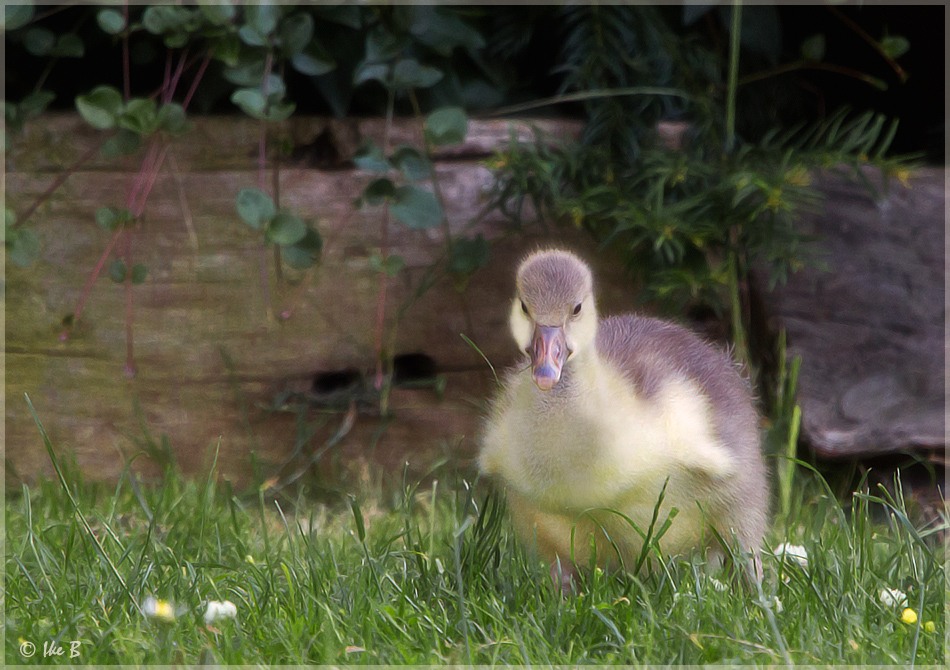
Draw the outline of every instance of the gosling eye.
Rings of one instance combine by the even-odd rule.
[[[573,315],[577,316],[580,312],[582,307],[582,303],[578,303],[574,308],[573,311]]]
[[[528,309],[523,301],[521,301],[521,307],[522,311],[526,316],[529,315]]]

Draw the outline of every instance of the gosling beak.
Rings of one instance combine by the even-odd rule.
[[[543,391],[548,391],[559,381],[564,363],[569,353],[563,327],[536,325],[530,347],[528,351],[530,357],[534,380],[537,386]]]

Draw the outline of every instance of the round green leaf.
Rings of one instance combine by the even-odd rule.
[[[295,103],[287,102],[288,103],[270,104],[265,117],[266,120],[272,122],[280,122],[290,117],[293,113],[295,109]]]
[[[260,33],[250,26],[241,26],[237,33],[240,40],[246,45],[254,47],[260,47],[267,46],[268,42],[267,36]]]
[[[291,64],[295,69],[303,74],[311,76],[319,76],[331,71],[335,68],[335,63],[318,45],[312,42],[303,52],[295,54],[291,59]]]
[[[307,251],[317,257],[322,253],[323,245],[323,241],[321,236],[317,230],[307,225],[306,233],[304,237],[294,245],[299,248]]]
[[[100,151],[103,157],[108,158],[112,158],[134,154],[139,148],[141,144],[141,135],[130,130],[125,129],[121,129],[105,141]]]
[[[266,236],[269,241],[282,245],[291,245],[297,243],[305,237],[307,230],[306,225],[297,217],[287,212],[282,211],[276,214],[271,221],[266,232]]]
[[[234,18],[236,14],[236,10],[235,6],[227,2],[222,2],[219,0],[199,0],[198,4],[200,10],[208,21],[215,25],[222,26],[230,23]]]
[[[230,82],[236,85],[246,87],[251,87],[259,85],[263,81],[266,65],[264,58],[256,55],[246,61],[241,61],[238,65],[224,69],[224,77]]]
[[[409,228],[416,229],[423,229],[435,226],[441,222],[443,214],[437,199],[432,193],[413,186],[403,186],[396,189],[396,194],[390,209],[394,216]]]
[[[466,276],[472,274],[477,270],[487,266],[491,255],[491,247],[481,233],[473,238],[461,238],[453,241],[452,250],[452,257],[450,263],[450,271],[455,274]]]
[[[287,264],[296,269],[307,269],[313,266],[319,259],[322,252],[323,242],[321,237],[315,229],[308,226],[304,237],[296,243],[282,248],[283,259]]]
[[[313,18],[309,14],[303,13],[297,13],[286,18],[280,25],[279,34],[281,45],[281,49],[287,57],[292,57],[303,52],[313,38],[314,28]]]
[[[359,169],[371,171],[380,174],[384,174],[390,169],[390,164],[383,155],[381,150],[376,143],[367,138],[352,159]]]
[[[49,55],[56,42],[56,37],[53,32],[48,29],[41,27],[32,27],[25,32],[23,36],[23,44],[27,51],[32,55],[40,57]]]
[[[33,230],[23,229],[8,232],[5,243],[10,261],[19,267],[28,267],[39,258],[41,247],[39,239]]]
[[[260,230],[275,216],[275,207],[271,198],[258,189],[241,189],[236,198],[236,208],[239,215],[250,228]]]
[[[84,44],[81,38],[74,34],[64,34],[58,38],[55,45],[50,51],[51,56],[75,58],[82,58],[85,54],[85,49]]]
[[[251,117],[260,119],[264,118],[266,110],[266,101],[263,94],[258,89],[240,89],[232,93],[230,100],[243,111]]]
[[[436,68],[420,64],[417,60],[410,58],[403,58],[396,62],[393,73],[393,84],[399,88],[428,88],[434,85],[444,77],[443,72]]]
[[[34,12],[34,8],[32,4],[7,5],[0,6],[0,15],[2,23],[0,29],[7,31],[11,31],[26,25],[33,16]]]
[[[55,99],[55,94],[51,92],[41,90],[26,96],[18,105],[20,111],[24,118],[33,118],[43,113],[48,105]]]
[[[311,253],[295,245],[283,247],[281,252],[283,261],[292,268],[299,270],[305,270],[315,266],[316,260]]]
[[[147,276],[147,268],[144,264],[138,263],[133,266],[131,272],[131,283],[137,285],[143,283]]]
[[[357,86],[366,81],[372,80],[376,80],[386,85],[388,80],[390,66],[383,63],[364,63],[359,64],[354,73],[353,84]]]
[[[402,172],[408,179],[415,180],[425,179],[430,176],[432,167],[430,162],[414,147],[407,145],[402,145],[395,150],[391,156],[391,160],[394,166]]]
[[[125,29],[125,18],[120,11],[118,12],[113,9],[100,9],[96,16],[96,21],[103,30],[111,35],[117,35]]]
[[[378,272],[382,272],[391,278],[397,276],[400,271],[405,268],[406,264],[405,260],[402,256],[395,254],[391,254],[385,258],[379,255],[374,255],[370,257],[369,262],[370,268]]]
[[[122,128],[144,136],[156,131],[158,127],[158,117],[155,99],[149,98],[136,98],[129,101],[124,110],[118,119],[118,125]]]
[[[98,225],[105,230],[113,232],[119,228],[121,222],[117,213],[112,208],[102,207],[97,210],[95,217]]]
[[[455,144],[463,142],[467,134],[467,125],[468,119],[466,113],[459,107],[445,107],[435,111],[428,116],[424,123],[424,131],[428,140],[437,145]]]
[[[162,106],[158,111],[158,122],[161,128],[173,134],[177,135],[183,133],[187,128],[187,123],[184,108],[178,103],[171,102]]]
[[[369,205],[373,206],[381,204],[385,199],[394,197],[397,191],[392,181],[387,178],[378,178],[369,183],[364,190],[363,197]]]
[[[128,271],[126,263],[121,259],[115,259],[110,263],[109,270],[109,277],[116,283],[123,283],[127,277]]]
[[[910,48],[910,42],[904,37],[899,35],[889,36],[884,37],[881,41],[881,48],[884,54],[892,59],[896,59],[905,54]]]
[[[280,16],[280,7],[268,2],[259,2],[261,3],[247,5],[245,9],[245,18],[247,25],[259,34],[266,37],[273,33],[277,25],[278,20]]]
[[[112,86],[100,86],[94,89],[89,94],[77,96],[75,101],[78,112],[89,124],[98,129],[108,129],[116,126],[117,118],[123,109],[122,94]]]
[[[802,57],[807,61],[820,62],[824,60],[826,43],[824,34],[819,33],[811,36],[803,41],[801,48]]]

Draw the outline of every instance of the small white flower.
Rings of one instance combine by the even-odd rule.
[[[159,600],[149,595],[144,602],[142,608],[143,613],[148,617],[157,620],[169,623],[175,621],[176,615],[174,605],[168,601]]]
[[[230,601],[219,602],[217,601],[209,601],[204,617],[205,623],[209,625],[217,620],[236,617],[237,611],[236,606]]]
[[[777,557],[782,558],[783,556],[804,568],[808,566],[808,557],[807,552],[803,546],[786,543],[782,543],[774,550],[773,554]]]
[[[906,594],[898,589],[883,588],[879,597],[881,603],[888,607],[906,604]]]

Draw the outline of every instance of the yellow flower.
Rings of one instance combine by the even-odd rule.
[[[923,626],[924,630],[929,633],[931,633],[935,632],[935,625],[934,621],[927,621]]]
[[[811,177],[806,169],[803,166],[799,165],[786,173],[786,181],[790,184],[796,186],[808,186],[811,182]]]
[[[916,623],[918,619],[916,612],[910,608],[906,608],[903,612],[901,617],[901,621],[907,624],[911,625]]]
[[[579,228],[581,227],[584,217],[584,212],[582,208],[578,207],[571,208],[571,213],[573,220],[575,226]]]
[[[778,209],[781,204],[782,206],[782,201],[781,197],[782,193],[782,189],[778,188],[770,192],[766,204],[767,207],[771,209]]]
[[[169,601],[159,600],[150,595],[145,601],[143,605],[143,611],[149,618],[168,623],[173,622],[176,617],[174,606]]]
[[[911,170],[904,168],[900,168],[895,171],[894,175],[902,185],[906,188],[911,188],[909,182],[909,178],[913,176]]]

